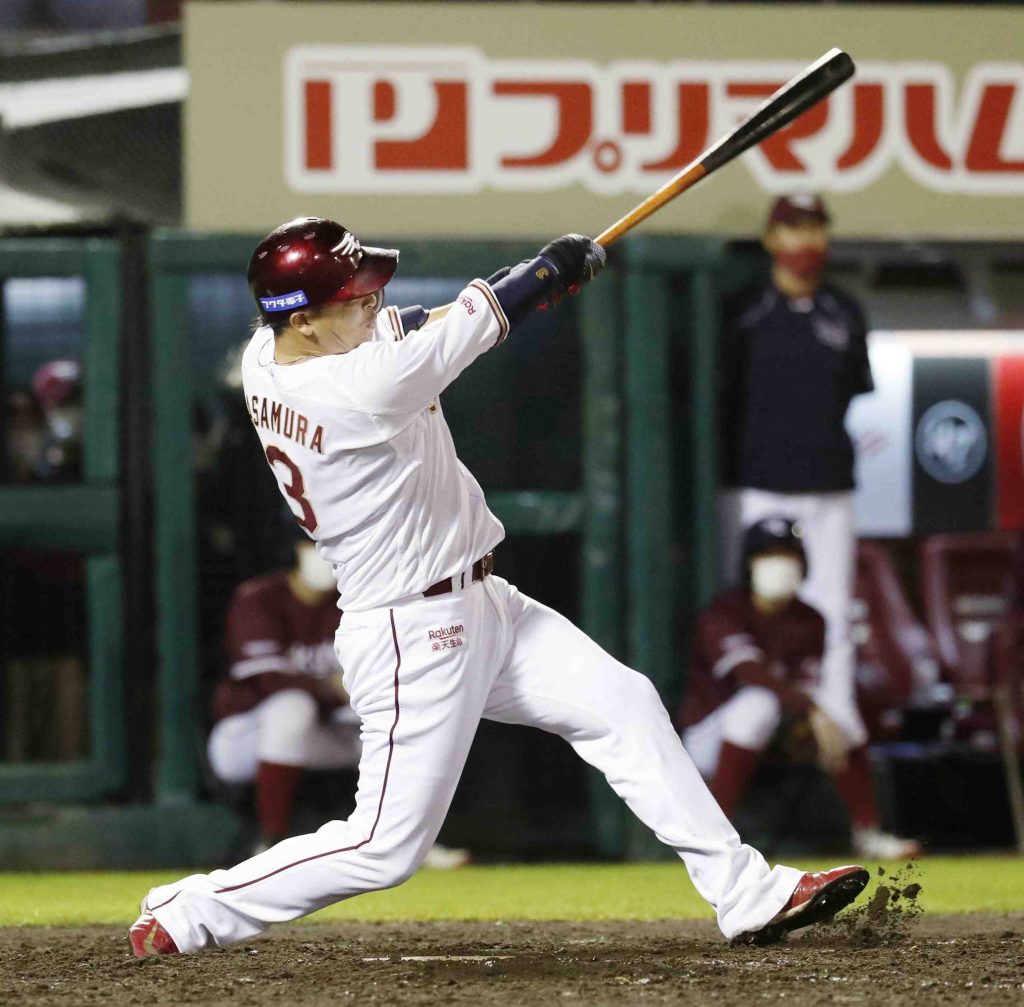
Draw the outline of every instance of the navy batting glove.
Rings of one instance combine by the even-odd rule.
[[[594,278],[606,262],[606,250],[588,237],[578,234],[568,234],[550,242],[541,249],[540,255],[554,262],[559,274],[560,285],[562,292],[576,293],[581,286]]]

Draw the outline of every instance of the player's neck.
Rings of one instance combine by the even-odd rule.
[[[289,327],[276,334],[274,344],[274,361],[279,364],[288,364],[311,358],[325,355],[325,351],[319,344],[315,337],[308,337],[299,330]]]
[[[308,606],[314,606],[322,603],[327,592],[321,591],[310,587],[296,571],[290,571],[288,575],[289,588],[299,601]]]
[[[784,267],[775,265],[772,270],[772,281],[777,290],[786,297],[791,299],[811,297],[818,291],[821,283],[820,275],[811,278],[803,277]]]
[[[756,610],[761,614],[769,616],[777,614],[788,606],[792,600],[792,597],[776,598],[767,598],[753,592],[751,594],[752,602]]]

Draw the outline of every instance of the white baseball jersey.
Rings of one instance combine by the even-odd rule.
[[[299,522],[316,541],[321,555],[333,564],[340,591],[339,607],[353,613],[414,596],[442,579],[463,572],[502,541],[505,529],[488,509],[480,485],[459,461],[437,397],[475,358],[505,339],[510,325],[491,289],[483,280],[474,280],[462,291],[445,317],[405,334],[397,309],[389,308],[378,317],[374,339],[349,352],[281,364],[274,362],[274,336],[269,326],[257,329],[244,353],[241,367],[248,411],[280,487]]]

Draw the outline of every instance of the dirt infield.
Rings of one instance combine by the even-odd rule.
[[[1024,914],[1008,916],[972,915],[918,919],[896,939],[882,939],[849,925],[825,928],[769,949],[733,948],[719,939],[711,922],[316,924],[281,927],[273,936],[228,950],[178,958],[136,960],[130,956],[124,928],[12,929],[0,931],[0,1002],[27,1005],[130,1004],[335,1005],[339,1004],[478,1005],[503,1004],[744,1004],[774,1000],[787,1004],[853,1003],[885,1004],[1019,1004],[1024,998]]]

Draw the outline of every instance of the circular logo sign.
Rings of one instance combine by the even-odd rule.
[[[957,484],[967,481],[979,471],[986,457],[988,436],[983,422],[975,409],[960,400],[947,400],[932,405],[923,415],[918,424],[915,437],[915,446],[918,459],[925,471],[936,480],[945,484]]]

